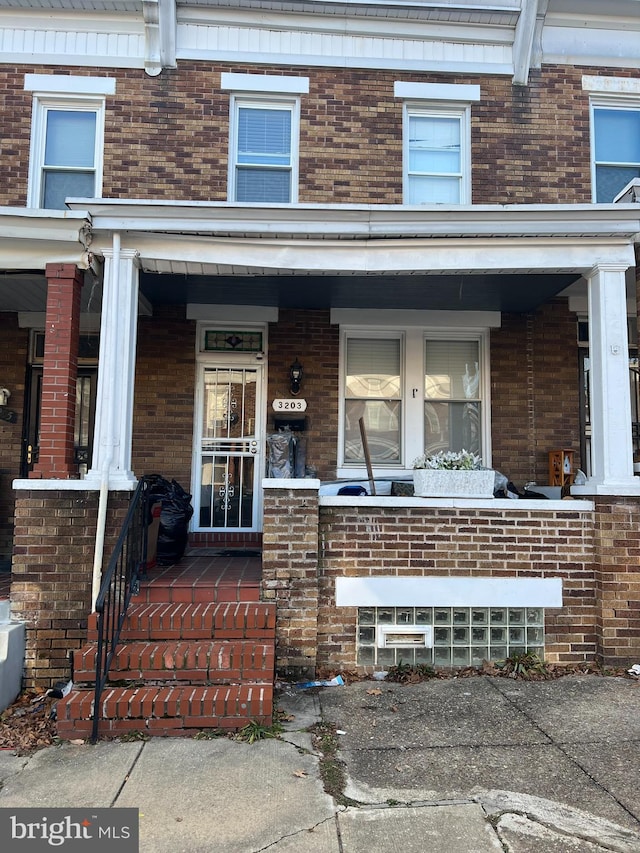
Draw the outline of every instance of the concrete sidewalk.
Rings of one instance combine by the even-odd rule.
[[[532,683],[485,677],[431,681],[407,686],[371,681],[314,692],[287,688],[279,704],[291,717],[282,736],[251,745],[222,738],[204,740],[155,738],[147,741],[51,746],[25,758],[0,750],[0,807],[137,807],[140,811],[140,850],[146,853],[252,853],[267,850],[277,853],[441,853],[607,851],[640,852],[640,794],[637,752],[640,741],[639,683],[631,680],[587,676]],[[346,762],[347,780],[344,795],[335,800],[324,792],[320,776],[322,759],[306,729],[321,718],[339,729],[339,757]]]

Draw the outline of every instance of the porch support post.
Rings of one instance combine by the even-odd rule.
[[[588,276],[589,309],[590,391],[592,474],[584,487],[572,487],[572,494],[589,494],[596,495],[640,493],[640,479],[633,476],[633,463],[628,355],[627,312],[625,278],[626,264],[598,264]]]
[[[99,483],[108,470],[109,490],[131,489],[137,483],[131,468],[131,455],[137,322],[138,282],[137,253],[120,249],[119,235],[114,235],[113,249],[104,251],[105,264],[94,441],[92,466],[85,479]]]
[[[80,320],[80,297],[84,274],[73,264],[53,264],[46,265],[47,295],[40,437],[39,446],[39,458],[29,477],[48,479],[69,479],[79,477],[74,458],[74,435],[77,369]]]

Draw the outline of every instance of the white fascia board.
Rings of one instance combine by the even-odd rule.
[[[394,81],[394,97],[406,99],[471,103],[481,100],[481,89],[480,85],[464,84],[449,84]]]
[[[626,242],[600,242],[593,240],[505,238],[491,237],[477,239],[453,237],[449,239],[351,240],[294,239],[285,237],[270,239],[233,237],[221,238],[192,235],[176,235],[171,239],[165,234],[130,233],[122,233],[122,248],[137,252],[140,257],[185,262],[197,259],[199,264],[246,269],[247,273],[264,274],[283,270],[291,274],[301,273],[412,274],[460,274],[491,270],[504,272],[535,271],[543,273],[570,272],[585,274],[596,264],[615,264],[630,267],[635,265],[634,246]],[[92,249],[97,252],[110,246],[109,240],[94,239]]]
[[[550,64],[601,67],[640,68],[640,54],[638,50],[638,42],[640,35],[638,31],[640,19],[635,24],[623,27],[619,30],[613,29],[588,30],[580,26],[573,28],[545,26],[543,33],[543,63]]]
[[[497,328],[501,327],[501,311],[460,311],[436,310],[367,309],[333,308],[330,314],[330,323],[334,325],[347,326],[360,326],[388,328],[393,326],[402,327],[410,326],[431,327],[459,327],[472,329]]]
[[[114,95],[116,91],[116,79],[101,77],[101,78],[50,74],[38,74],[26,73],[24,80],[24,90],[50,94]]]
[[[309,94],[309,78],[304,76],[300,77],[236,73],[232,72],[221,72],[221,89],[225,91],[288,94]]]
[[[417,577],[342,577],[336,579],[336,603],[337,607],[414,606],[461,607],[531,607],[554,608],[562,607],[562,578],[529,578]]]
[[[90,210],[95,230],[162,231],[166,233],[246,234],[268,238],[285,235],[366,238],[381,238],[517,236],[534,237],[573,237],[627,240],[640,233],[640,207],[636,204],[524,205],[413,206],[395,205],[315,205],[311,204],[269,205],[240,204],[231,202],[185,202],[173,200],[111,199],[86,199],[70,198],[65,201],[71,211]]]

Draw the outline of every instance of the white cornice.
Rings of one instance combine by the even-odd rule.
[[[410,206],[390,205],[317,205],[310,204],[272,205],[235,204],[230,202],[192,202],[103,199],[68,199],[67,203],[71,210],[90,210],[94,230],[151,231],[169,233],[186,232],[200,234],[233,235],[242,234],[275,239],[285,234],[317,239],[342,239],[424,237],[493,235],[510,236],[546,235],[551,236],[605,236],[630,240],[640,232],[640,208],[637,204],[529,205]]]

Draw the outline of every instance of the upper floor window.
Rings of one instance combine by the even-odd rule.
[[[221,76],[221,88],[231,92],[228,188],[229,201],[267,203],[292,203],[298,201],[298,149],[300,110],[300,96],[309,93],[309,78],[288,76],[223,72]]]
[[[234,98],[231,143],[230,197],[232,201],[287,203],[297,201],[297,135],[298,115],[297,102],[277,101],[264,102]]]
[[[28,201],[29,208],[64,209],[66,197],[80,197],[93,198],[101,195],[105,96],[115,91],[114,81],[104,78],[88,78],[58,77],[54,75],[25,75],[25,89],[34,91],[32,121]]]
[[[470,85],[395,82],[394,96],[404,98],[403,137],[403,178],[405,203],[416,205],[423,204],[468,204],[471,200],[470,103],[480,99],[480,86]]]
[[[640,177],[640,104],[636,107],[610,104],[604,105],[593,104],[592,117],[593,181],[595,201],[599,203],[609,203],[632,179]]]

